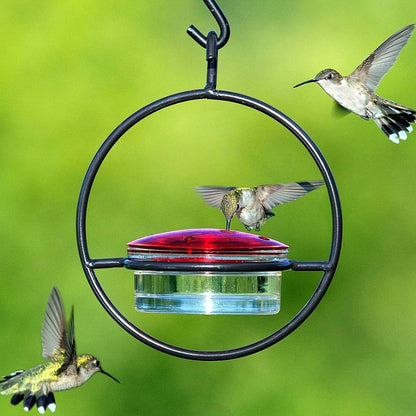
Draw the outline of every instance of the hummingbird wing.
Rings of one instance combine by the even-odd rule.
[[[66,327],[65,314],[61,296],[57,288],[53,287],[52,291],[49,297],[46,308],[45,316],[42,327],[42,332],[43,358],[55,360],[63,355],[65,348],[65,339]]]
[[[236,189],[236,187],[230,187],[208,186],[200,186],[195,188],[196,192],[204,199],[207,204],[213,207],[220,209],[222,200],[225,195],[232,191]]]
[[[56,287],[53,287],[47,303],[45,316],[42,327],[42,334],[43,358],[55,361],[63,360],[63,364],[59,372],[64,371],[71,363],[76,365],[76,352],[74,332],[74,315],[72,310],[70,319],[67,326],[65,319],[65,314],[61,295]]]
[[[319,181],[309,181],[270,185],[261,185],[255,188],[258,198],[266,210],[268,211],[277,205],[293,201],[324,184],[320,179]]]
[[[58,375],[65,371],[69,374],[77,375],[77,360],[75,339],[74,328],[74,308],[72,307],[70,316],[65,333],[64,342],[65,345],[64,350],[64,361],[62,365],[57,372]]]
[[[414,23],[401,29],[392,35],[386,40],[355,69],[349,77],[349,78],[365,85],[374,92],[383,77],[390,69],[396,60],[399,54],[408,41],[414,28]]]

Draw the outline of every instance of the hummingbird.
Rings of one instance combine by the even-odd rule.
[[[0,391],[2,395],[13,394],[11,404],[16,405],[23,401],[24,410],[29,411],[36,403],[40,414],[44,414],[47,408],[54,413],[56,408],[54,391],[65,390],[80,386],[96,373],[100,372],[119,382],[116,378],[103,370],[99,360],[91,355],[85,355],[77,356],[74,332],[74,309],[72,308],[71,315],[67,325],[66,321],[62,299],[57,287],[53,287],[47,303],[45,316],[42,327],[42,335],[43,357],[49,361],[25,371],[18,371],[4,377],[0,382]]]
[[[414,28],[414,23],[401,29],[392,35],[386,40],[373,52],[348,76],[343,76],[334,69],[325,69],[318,73],[314,78],[293,86],[295,88],[308,83],[315,82],[342,107],[366,120],[373,119],[377,125],[388,137],[391,141],[397,144],[408,137],[406,133],[411,133],[413,129],[410,124],[416,121],[415,117],[416,111],[410,108],[380,97],[374,93],[384,75],[389,71],[401,51],[408,41]]]
[[[271,210],[277,205],[292,201],[321,186],[324,182],[320,180],[317,181],[310,181],[268,185],[261,185],[251,188],[224,187],[216,186],[200,186],[195,188],[197,193],[204,199],[207,204],[213,207],[221,209],[226,219],[226,230],[230,230],[231,220],[235,214],[248,231],[254,230],[260,232],[260,226],[264,224],[266,220],[276,215]]]

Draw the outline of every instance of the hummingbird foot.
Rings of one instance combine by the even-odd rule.
[[[251,231],[255,228],[253,225],[249,225],[243,224],[246,229],[246,230]],[[258,231],[260,230],[257,230],[257,226],[258,226],[256,223],[256,231]]]
[[[271,211],[269,210],[265,210],[265,215],[267,220],[268,219],[276,215]]]

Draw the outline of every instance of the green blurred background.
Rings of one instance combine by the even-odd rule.
[[[67,310],[74,303],[78,352],[96,354],[105,369],[121,380],[120,386],[98,374],[82,388],[56,394],[59,415],[243,415],[261,414],[300,415],[413,415],[416,407],[415,265],[416,203],[415,173],[416,132],[400,145],[392,144],[374,124],[353,115],[337,117],[331,99],[315,84],[293,90],[292,85],[312,77],[323,68],[332,67],[347,75],[391,33],[416,20],[415,0],[372,0],[341,2],[314,1],[219,1],[231,24],[231,40],[219,54],[218,88],[240,92],[270,103],[293,118],[312,136],[329,162],[339,187],[344,217],[344,239],[339,267],[328,293],[312,316],[293,334],[275,346],[253,356],[228,362],[209,363],[188,361],[161,354],[131,338],[106,314],[89,288],[80,266],[75,239],[75,210],[81,182],[94,153],[115,126],[133,112],[152,101],[176,92],[205,86],[205,51],[186,35],[186,28],[193,23],[204,33],[218,28],[202,1],[154,2],[125,0],[41,1],[5,0],[0,7],[1,54],[0,77],[0,192],[1,196],[0,371],[4,374],[42,362],[40,332],[45,305],[53,284],[61,290]],[[221,213],[205,205],[193,191],[194,185],[233,185],[242,186],[321,178],[318,168],[298,141],[274,121],[250,109],[229,103],[204,100],[170,107],[141,122],[122,138],[104,163],[93,189],[88,215],[88,237],[92,257],[125,256],[125,243],[148,234],[183,228],[225,226]],[[263,317],[178,316],[139,314],[133,308],[133,273],[124,269],[99,271],[99,279],[116,306],[136,325],[160,339],[188,348],[213,349],[233,348],[258,340],[284,325],[306,302],[321,277],[319,273],[284,273],[281,314]],[[277,215],[263,227],[261,233],[291,245],[290,257],[301,260],[324,260],[328,257],[331,230],[328,196],[323,188],[304,198],[275,210]],[[382,96],[415,108],[416,36],[412,37],[377,92]],[[9,397],[1,397],[1,415],[22,414],[23,409],[9,406]],[[236,219],[232,227],[243,230]]]

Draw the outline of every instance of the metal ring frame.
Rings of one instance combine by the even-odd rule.
[[[316,145],[303,129],[287,116],[275,108],[252,97],[229,91],[216,90],[218,40],[215,32],[211,31],[206,38],[205,45],[197,40],[197,35],[190,35],[207,49],[207,83],[205,88],[181,92],[160,99],[140,109],[117,126],[100,147],[91,162],[83,181],[78,201],[76,223],[78,248],[82,265],[90,286],[103,307],[120,326],[134,337],[147,345],[167,354],[186,359],[212,361],[234,359],[258,352],[278,342],[287,336],[306,320],[322,299],[333,278],[340,254],[342,234],[342,219],[340,201],[334,178],[326,160]],[[323,275],[316,289],[304,307],[284,326],[272,334],[254,343],[234,349],[214,351],[206,351],[186,349],[163,342],[149,335],[127,320],[113,304],[104,291],[97,278],[95,269],[122,267],[130,267],[129,260],[124,258],[91,259],[88,250],[86,234],[86,217],[88,200],[94,180],[103,161],[116,142],[132,127],[146,117],[169,106],[188,101],[202,99],[226,101],[246,106],[263,113],[278,122],[296,136],[311,155],[322,174],[328,190],[332,215],[332,242],[328,261],[303,262],[293,261],[286,267],[296,271],[324,271]],[[213,13],[217,20],[225,18],[218,6],[213,0],[204,0],[207,5],[217,8],[217,16]],[[229,25],[222,22],[219,26],[227,32],[222,34],[223,47],[229,36]],[[276,264],[268,264],[268,270],[276,270]],[[217,271],[230,271],[225,267],[218,266]]]

